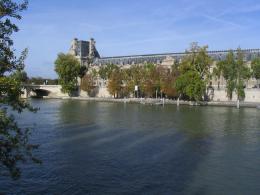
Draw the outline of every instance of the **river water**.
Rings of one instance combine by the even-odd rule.
[[[40,165],[30,163],[22,166],[22,178],[16,182],[6,178],[0,178],[0,192],[8,194],[86,194],[97,195],[111,194],[115,195],[120,194],[201,194],[239,194],[243,195],[260,194],[260,110],[249,108],[240,109],[223,107],[195,107],[183,106],[179,108],[173,105],[161,106],[151,106],[135,104],[95,102],[63,100],[32,100],[32,104],[40,109],[37,114],[26,113],[18,118],[20,125],[35,127],[31,139],[33,143],[37,143],[42,146],[34,154],[44,162]]]

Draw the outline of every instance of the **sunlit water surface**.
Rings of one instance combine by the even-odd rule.
[[[40,109],[37,114],[26,113],[18,119],[22,126],[35,126],[31,139],[33,143],[37,143],[42,146],[34,154],[43,161],[42,166],[30,163],[22,166],[22,178],[16,182],[6,178],[0,178],[0,192],[8,194],[108,194],[201,194],[237,194],[260,194],[260,110],[254,109],[240,109],[221,107],[193,107],[185,106],[178,108],[174,106],[150,106],[135,104],[113,103],[60,100],[32,100],[32,104]]]

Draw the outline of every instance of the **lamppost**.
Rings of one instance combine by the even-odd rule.
[[[137,98],[138,98],[138,85],[135,85],[135,90]]]

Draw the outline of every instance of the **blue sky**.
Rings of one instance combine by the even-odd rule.
[[[51,78],[55,78],[54,66],[54,62],[59,52],[67,52],[70,46],[71,40],[76,37],[82,40],[87,40],[92,37],[97,41],[96,46],[101,56],[110,56],[172,52],[181,52],[188,48],[191,42],[197,42],[201,45],[208,45],[210,50],[214,50],[233,49],[239,46],[243,48],[260,48],[260,0],[254,0],[160,0],[158,1],[148,0],[58,0],[30,0],[28,10],[23,13],[23,19],[17,23],[21,30],[14,35],[15,47],[19,53],[25,47],[29,47],[29,55],[26,61],[26,70],[29,76],[39,76]]]

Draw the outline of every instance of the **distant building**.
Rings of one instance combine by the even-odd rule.
[[[80,60],[81,65],[83,65],[87,66],[92,63],[95,58],[100,58],[100,56],[95,46],[95,40],[92,38],[88,41],[79,40],[76,38],[72,40],[70,49],[69,50],[69,54],[73,55]]]
[[[133,65],[142,65],[146,63],[152,63],[166,68],[170,68],[176,62],[181,62],[182,58],[187,54],[186,52],[170,53],[153,54],[137,55],[121,56],[105,57],[100,57],[100,56],[96,48],[94,39],[90,39],[90,41],[79,41],[78,39],[74,39],[71,44],[71,49],[70,47],[69,53],[76,56],[80,61],[82,65],[89,66],[93,68],[98,70],[102,66],[110,64],[114,64],[119,66],[122,68],[128,68]],[[222,50],[220,51],[208,51],[208,55],[213,59],[213,63],[211,65],[210,71],[212,72],[214,67],[216,66],[216,62],[224,59],[230,50]],[[242,51],[244,55],[244,62],[245,60],[250,68],[252,59],[260,57],[260,49],[244,49]],[[213,78],[210,83],[214,88],[218,88],[225,89],[226,85],[226,80],[222,77],[219,79]],[[253,88],[257,85],[257,81],[252,78],[246,83],[246,88]],[[236,56],[238,50],[232,50]]]
[[[153,63],[159,65],[166,66],[170,67],[175,61],[180,61],[187,53],[183,52],[173,53],[149,54],[141,55],[117,56],[107,57],[100,57],[95,45],[95,41],[92,37],[89,41],[80,41],[76,38],[72,41],[69,53],[76,56],[82,63],[82,64],[94,66],[100,66],[110,64],[114,64],[120,66],[130,66],[135,64],[138,65],[146,63]],[[242,51],[244,55],[244,60],[249,62],[253,59],[260,56],[260,49],[244,49]],[[208,51],[209,56],[215,61],[223,60],[226,56],[230,50],[222,50],[220,51]],[[237,50],[232,51],[236,54]]]

